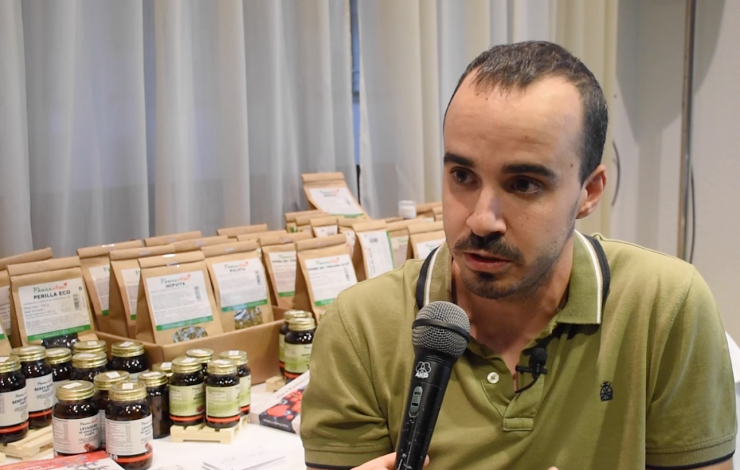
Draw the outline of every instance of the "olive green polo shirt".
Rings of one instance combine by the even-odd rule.
[[[611,280],[607,302],[602,305],[603,274],[596,252],[581,233],[574,233],[574,260],[567,301],[538,339],[549,338],[547,370],[531,388],[515,394],[513,379],[502,359],[473,339],[464,355],[455,364],[429,449],[430,470],[544,470],[553,465],[563,470],[671,468],[677,469],[701,467],[730,458],[735,448],[736,421],[733,376],[723,326],[710,290],[693,266],[675,258],[620,241],[599,239],[609,262]],[[350,468],[394,450],[400,430],[413,366],[412,323],[416,314],[415,291],[422,261],[410,261],[394,271],[359,284],[341,293],[317,328],[311,362],[311,380],[303,398],[301,431],[307,467]],[[444,244],[430,266],[424,301],[451,300],[451,254]],[[532,376],[520,373],[522,387]],[[528,365],[528,356],[523,354],[519,364]]]

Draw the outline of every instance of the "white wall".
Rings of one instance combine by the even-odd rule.
[[[671,254],[676,254],[684,34],[685,0],[620,0],[617,71],[617,103],[614,108],[614,137],[620,151],[622,171],[618,201],[612,213],[612,236],[630,241]],[[696,29],[693,134],[692,152],[694,160],[697,206],[697,225],[694,263],[710,285],[721,310],[726,328],[736,338],[740,338],[740,251],[736,241],[740,232],[740,183],[740,146],[736,143],[740,130],[740,0],[713,0],[698,3]],[[613,174],[610,183],[617,182]]]

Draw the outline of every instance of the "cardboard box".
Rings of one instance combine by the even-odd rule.
[[[197,339],[189,341],[165,345],[143,342],[147,356],[152,364],[171,360],[178,356],[184,355],[188,349],[203,348],[213,349],[216,356],[223,351],[235,349],[247,351],[253,384],[264,383],[268,378],[279,375],[278,354],[278,338],[280,327],[282,326],[285,309],[273,306],[273,310],[276,321],[211,337]],[[128,341],[132,339],[105,333],[97,332],[99,339],[105,340],[110,348],[113,343]]]

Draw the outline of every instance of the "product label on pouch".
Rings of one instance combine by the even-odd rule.
[[[88,313],[86,295],[82,278],[71,279],[21,287],[18,290],[26,333],[29,341],[42,340],[48,338],[90,330],[90,319]]]
[[[247,259],[212,264],[216,276],[220,293],[221,310],[225,312],[251,308],[267,304],[267,292],[264,268],[259,258],[251,258]]]
[[[320,306],[327,305],[333,302],[334,300],[341,291],[357,283],[357,280],[352,262],[349,256],[344,254],[327,257],[306,260],[306,264],[310,281],[310,287],[313,292],[315,305]]]
[[[202,271],[193,271],[164,276],[152,277],[147,279],[147,286],[152,313],[157,331],[159,331],[208,322],[213,320],[211,308]]]
[[[276,289],[280,297],[290,297],[294,296],[296,277],[297,262],[296,251],[286,251],[282,252],[273,252],[269,253],[270,260],[276,283]]]
[[[436,248],[443,244],[445,242],[445,238],[435,240],[427,241],[417,243],[416,246],[418,254],[418,259],[426,259],[429,254]]]
[[[124,269],[121,271],[126,291],[129,307],[130,319],[135,321],[136,317],[138,298],[138,293],[140,277],[140,268],[134,268],[132,269]]]
[[[348,189],[343,187],[336,187],[332,188],[310,188],[309,193],[315,202],[317,207],[327,213],[333,215],[341,215],[350,217],[363,215],[362,209],[357,205]]]
[[[368,278],[373,278],[379,275],[394,269],[394,262],[390,239],[387,231],[383,230],[379,231],[370,231],[357,233],[361,243],[363,256]]]
[[[110,266],[95,266],[90,268],[90,274],[94,282],[96,291],[103,315],[108,315],[109,305],[109,290],[110,270]]]

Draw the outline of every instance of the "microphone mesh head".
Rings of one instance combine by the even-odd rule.
[[[412,334],[414,346],[436,351],[458,358],[463,354],[467,346],[467,340],[457,332],[440,326],[423,325],[415,327]],[[442,301],[437,301],[428,304],[419,311],[416,319],[430,319],[452,324],[469,332],[470,328],[469,320],[465,311],[453,303]]]

